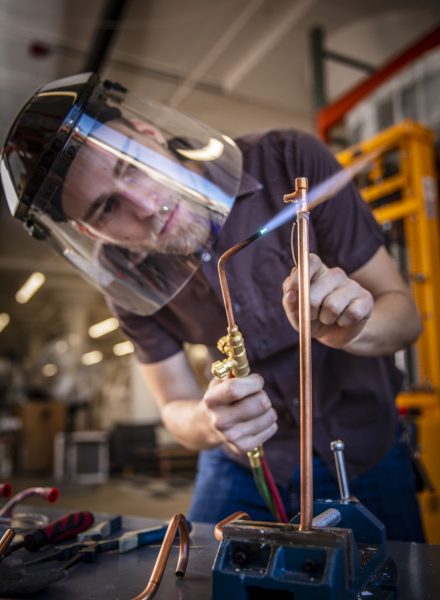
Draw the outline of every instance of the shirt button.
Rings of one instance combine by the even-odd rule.
[[[263,338],[259,340],[259,346],[261,350],[265,350],[268,348],[269,344],[267,339]]]
[[[298,405],[299,407],[300,402],[299,398],[293,398],[292,402],[293,406],[297,407]]]
[[[209,252],[205,251],[204,251],[201,256],[202,261],[206,263],[211,261],[211,254]]]
[[[240,303],[236,302],[233,303],[233,308],[236,313],[239,313],[241,309],[241,307]]]

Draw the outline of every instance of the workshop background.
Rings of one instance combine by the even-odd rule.
[[[328,142],[343,164],[351,163],[353,143],[362,148],[387,147],[386,160],[377,160],[369,175],[358,181],[388,235],[390,249],[412,287],[426,326],[418,344],[395,357],[406,377],[399,405],[420,477],[421,497],[429,541],[440,543],[440,318],[437,170],[440,126],[440,22],[438,0],[191,0],[75,0],[0,0],[0,137],[2,141],[17,112],[37,87],[58,78],[90,70],[122,83],[137,95],[153,98],[196,117],[232,137],[249,131],[291,126],[316,134]],[[62,492],[59,506],[160,517],[188,508],[197,455],[178,446],[160,425],[158,412],[137,368],[130,344],[123,338],[99,293],[42,244],[30,239],[18,221],[11,219],[3,197],[0,202],[0,482],[11,481],[16,491],[31,484],[58,484]],[[202,386],[206,384],[209,370],[205,348],[195,345],[186,349]],[[17,292],[34,273],[33,295]]]

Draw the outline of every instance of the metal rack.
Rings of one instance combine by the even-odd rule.
[[[403,275],[408,282],[423,320],[423,332],[417,342],[410,348],[405,349],[396,359],[405,374],[405,387],[397,399],[397,404],[402,413],[413,415],[416,420],[418,436],[417,449],[433,488],[420,494],[425,529],[430,542],[440,542],[440,497],[436,490],[440,490],[440,348],[440,241],[438,192],[435,161],[434,134],[429,129],[410,121],[405,121],[382,132],[373,138],[360,143],[338,154],[337,158],[343,166],[348,166],[360,154],[381,148],[381,152],[368,172],[358,176],[358,183],[363,199],[370,205],[377,220],[383,227],[390,252],[396,260]]]

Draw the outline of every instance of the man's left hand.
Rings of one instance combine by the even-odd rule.
[[[328,346],[335,348],[343,348],[359,335],[372,313],[374,302],[372,294],[349,276],[339,267],[328,268],[317,255],[311,253],[309,259],[310,281],[311,332],[313,337]],[[299,308],[298,297],[298,269],[295,267],[283,283],[283,307],[292,326],[298,331]]]

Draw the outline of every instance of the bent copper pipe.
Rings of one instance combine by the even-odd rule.
[[[154,596],[158,589],[165,570],[174,539],[178,529],[180,537],[178,562],[175,573],[178,578],[183,578],[186,571],[189,555],[189,526],[184,514],[178,513],[173,516],[169,524],[151,575],[147,585],[142,592],[131,600],[150,600]]]
[[[235,323],[228,283],[225,271],[225,264],[228,259],[235,254],[246,247],[261,236],[261,232],[257,232],[257,233],[240,242],[233,246],[221,255],[218,262],[218,269],[220,284],[229,328],[233,329]]]
[[[4,533],[0,540],[0,561],[8,548],[11,542],[15,536],[15,532],[13,528],[8,528]]]
[[[251,520],[250,516],[245,512],[239,511],[230,515],[218,523],[215,527],[214,532],[214,536],[216,540],[221,542],[223,539],[223,534],[222,530],[223,526],[227,524],[236,520]]]

